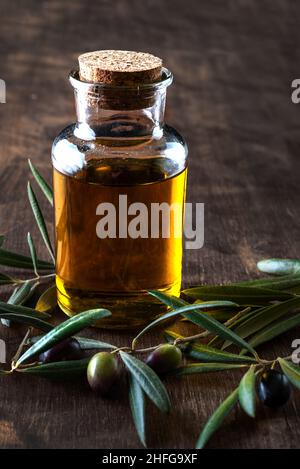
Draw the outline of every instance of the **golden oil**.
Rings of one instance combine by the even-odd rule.
[[[59,304],[70,314],[94,308],[103,307],[112,311],[112,317],[105,320],[105,326],[113,325],[117,327],[137,327],[151,320],[165,309],[147,294],[147,290],[161,290],[175,296],[179,296],[181,283],[182,237],[176,237],[176,231],[182,232],[183,218],[172,219],[170,236],[166,238],[113,238],[101,239],[97,236],[96,228],[99,218],[96,214],[97,205],[102,202],[110,203],[117,207],[120,195],[127,195],[128,207],[132,203],[143,203],[148,209],[148,226],[151,226],[151,204],[159,203],[175,204],[182,214],[185,197],[186,177],[186,169],[170,178],[152,160],[126,162],[115,160],[99,161],[74,177],[65,175],[54,169],[54,181],[57,259],[57,275],[56,279]],[[174,221],[181,226],[174,226]]]

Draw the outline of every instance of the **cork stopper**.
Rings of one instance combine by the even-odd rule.
[[[80,72],[80,80],[88,82],[124,86],[136,85],[146,83],[152,83],[160,80],[162,69],[162,60],[151,54],[141,52],[118,50],[102,50],[82,54],[78,57]]]

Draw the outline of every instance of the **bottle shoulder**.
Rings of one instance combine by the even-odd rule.
[[[52,146],[52,162],[55,169],[67,175],[74,175],[82,171],[90,165],[103,164],[107,161],[112,159],[119,162],[121,160],[130,170],[130,165],[135,163],[139,160],[147,160],[148,164],[153,160],[153,164],[163,164],[168,170],[168,177],[180,172],[186,168],[188,151],[186,143],[182,136],[172,127],[168,125],[163,126],[154,131],[151,137],[140,136],[127,138],[121,137],[96,137],[88,133],[88,129],[84,129],[84,132],[79,133],[78,128],[76,124],[71,124],[62,130],[55,139]],[[81,138],[82,134],[86,138]]]

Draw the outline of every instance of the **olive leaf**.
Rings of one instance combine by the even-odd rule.
[[[230,329],[223,325],[223,324],[208,316],[200,313],[197,314],[193,312],[188,313],[184,313],[184,316],[188,318],[193,323],[202,327],[207,330],[216,334],[220,337],[226,340],[231,340],[231,342],[240,347],[247,349],[251,353],[255,354],[254,348],[242,338]]]
[[[168,374],[172,376],[180,376],[194,374],[198,374],[210,372],[226,371],[227,370],[241,368],[245,367],[248,365],[229,363],[194,363],[183,366],[180,366]]]
[[[129,372],[133,375],[149,398],[162,412],[169,412],[171,406],[168,394],[165,387],[155,372],[147,365],[143,362],[132,356],[122,351],[120,351],[121,358]]]
[[[0,285],[5,285],[12,284],[16,283],[16,280],[9,276],[5,274],[1,273],[0,274]]]
[[[236,327],[247,320],[248,318],[254,314],[257,309],[248,306],[239,311],[225,322],[224,325],[235,332]],[[221,345],[222,341],[218,336],[214,336],[208,343],[208,345],[218,344]],[[231,343],[231,342],[226,340],[224,344]],[[221,349],[226,348],[224,345]]]
[[[11,278],[11,277],[4,274],[0,273],[0,285],[6,285],[15,283],[15,280]],[[10,321],[3,318],[1,320],[1,324],[7,327],[10,327]]]
[[[54,284],[44,291],[38,300],[35,307],[36,310],[42,312],[48,312],[55,308],[57,304],[57,300],[56,285]]]
[[[0,318],[2,319],[6,319],[10,321],[13,321],[18,323],[27,325],[32,326],[42,331],[46,332],[50,331],[53,327],[51,324],[31,314],[26,313],[10,312],[4,311],[0,309]]]
[[[37,183],[51,205],[53,206],[53,193],[52,189],[47,183],[33,164],[30,159],[28,159],[28,163],[31,171]]]
[[[142,444],[146,447],[146,441],[145,418],[145,395],[143,390],[139,383],[136,379],[133,374],[129,373],[129,401],[132,415],[136,430],[138,434],[140,440]]]
[[[26,256],[2,249],[0,249],[0,265],[24,269],[28,269],[33,270],[33,265],[31,257]],[[38,258],[37,263],[37,267],[41,270],[53,270],[54,264],[49,262],[40,260]]]
[[[75,360],[55,362],[22,368],[18,368],[16,371],[27,374],[53,379],[64,379],[62,380],[73,378],[85,376],[90,357],[79,360]]]
[[[16,287],[6,303],[16,305],[21,305],[27,301],[32,295],[37,287],[38,283],[34,283],[32,286],[30,282],[26,281],[20,287]],[[10,326],[10,321],[5,319],[1,319],[2,324],[8,327]]]
[[[237,388],[227,397],[215,411],[209,419],[206,424],[200,435],[196,444],[196,449],[203,449],[206,444],[215,431],[220,427],[226,417],[238,402],[239,394],[239,388]]]
[[[235,306],[237,305],[229,301],[217,301],[215,302],[204,302],[187,306],[183,306],[175,310],[163,315],[144,328],[136,337],[133,342],[133,347],[140,336],[144,334],[148,330],[163,320],[170,318],[179,314],[181,314],[187,319],[197,325],[207,330],[216,334],[226,340],[230,340],[237,345],[246,349],[255,354],[254,349],[250,346],[241,338],[224,325],[208,315],[196,310],[211,308],[215,308],[218,306],[222,307],[227,306]],[[160,292],[150,291],[149,293],[159,299],[166,304],[169,300],[167,294]],[[173,297],[171,297],[171,301],[175,301]]]
[[[8,304],[21,305],[28,299],[30,294],[35,287],[35,285],[32,287],[30,282],[26,281],[20,287],[16,287],[12,294],[9,298],[7,302]]]
[[[76,339],[80,345],[81,349],[84,350],[95,350],[100,349],[98,350],[107,349],[116,349],[117,347],[109,343],[104,342],[96,339],[85,338],[85,337],[74,336],[74,339]],[[34,344],[42,338],[42,336],[34,336],[30,338],[29,338],[27,342],[28,346]]]
[[[300,324],[300,314],[291,317],[275,324],[275,325],[268,326],[253,336],[249,342],[250,346],[256,347],[266,342],[267,342],[291,329]]]
[[[175,297],[159,291],[151,290],[147,292],[161,301],[161,302],[174,309],[177,307],[187,306],[191,304],[181,298]],[[232,309],[238,308],[238,305],[231,304],[229,309],[228,304],[223,308],[219,307],[215,310],[210,308],[206,311],[204,308],[203,314],[207,314],[211,316],[220,321],[226,320],[232,315],[231,310]],[[204,301],[196,300],[194,304],[199,304]]]
[[[276,300],[283,301],[293,297],[291,293],[269,289],[246,286],[216,285],[211,286],[199,286],[186,289],[182,292],[186,297],[194,300],[199,299],[204,301],[225,300],[232,301],[239,305],[263,305]]]
[[[116,349],[117,347],[109,343],[104,342],[99,340],[81,337],[75,336],[74,338],[78,341],[80,345],[83,350],[104,349]]]
[[[282,358],[279,358],[278,361],[280,365],[283,372],[288,379],[296,388],[300,389],[300,367],[295,365],[288,361]]]
[[[28,315],[34,318],[45,319],[47,319],[51,317],[49,314],[36,311],[35,309],[30,308],[20,305],[10,303],[6,303],[0,300],[0,314],[4,313],[11,314],[15,313]]]
[[[188,343],[183,350],[184,354],[192,358],[199,360],[203,360],[207,362],[231,363],[246,363],[257,362],[253,357],[247,357],[227,352],[223,352],[222,350],[203,344],[197,343]],[[177,339],[184,339],[184,337],[172,331],[165,331],[165,336],[168,341],[173,341]]]
[[[55,263],[55,259],[48,232],[46,226],[45,221],[38,203],[37,199],[33,190],[32,189],[30,182],[28,182],[28,184],[27,188],[29,201],[34,215],[35,219],[40,231],[42,237],[50,255],[53,262],[54,263]]]
[[[300,272],[296,274],[285,275],[273,278],[268,279],[268,278],[253,280],[248,280],[231,284],[235,286],[243,286],[256,287],[279,290],[287,290],[300,285]]]
[[[186,306],[190,304],[181,298],[176,297],[171,295],[169,295],[160,291],[154,290],[149,290],[148,293],[156,298],[168,306],[174,308],[184,306]]]
[[[201,309],[217,308],[219,307],[230,306],[235,305],[231,302],[225,301],[216,301],[214,302],[204,302],[199,304],[187,305],[179,307],[179,308],[169,312],[162,315],[157,319],[152,322],[143,329],[135,338],[133,342],[134,343],[147,331],[163,321],[177,316],[180,314],[189,319],[189,315],[185,314],[186,313],[193,310],[197,311]],[[207,318],[213,321],[216,321],[211,318]],[[199,312],[196,314],[201,314]],[[217,323],[220,324],[222,323]]]
[[[37,262],[37,258],[36,249],[31,235],[29,231],[27,235],[27,240],[31,256],[34,272],[37,276],[38,275]]]
[[[256,401],[255,384],[256,375],[255,374],[255,367],[252,365],[247,372],[243,377],[240,382],[239,387],[239,401],[242,408],[250,417],[255,417],[255,405]]]
[[[296,259],[280,259],[272,258],[259,261],[257,264],[258,269],[263,272],[274,275],[285,275],[290,274],[299,273],[300,269],[300,260]]]
[[[43,336],[42,336],[40,340],[34,344],[20,357],[16,363],[16,367],[23,363],[28,359],[49,349],[62,340],[72,336],[84,328],[92,325],[98,320],[111,315],[110,311],[103,309],[96,309],[83,312],[65,321],[54,328],[49,332]],[[42,315],[46,313],[38,313]]]
[[[292,311],[296,310],[300,308],[300,297],[294,297],[294,298],[278,304],[258,309],[254,314],[250,314],[241,324],[234,328],[234,332],[243,338],[249,337],[251,335],[261,330],[265,327],[279,319],[283,316]],[[224,344],[222,348],[223,350],[230,345],[231,345],[230,340]]]

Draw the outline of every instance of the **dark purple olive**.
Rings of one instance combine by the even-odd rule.
[[[164,374],[173,370],[178,367],[182,359],[182,353],[180,349],[174,345],[168,344],[163,344],[157,348],[148,356],[146,361],[147,365],[151,367],[157,374]]]
[[[112,354],[108,352],[100,352],[93,356],[89,362],[87,369],[87,376],[88,382],[93,391],[98,393],[103,396],[107,396],[107,395],[112,387],[119,378],[119,370],[117,358]]]
[[[39,355],[39,361],[43,363],[47,363],[51,362],[71,360],[76,360],[81,359],[83,355],[82,350],[79,343],[76,339],[72,338],[68,338],[58,343],[48,350],[44,352]]]
[[[263,373],[260,378],[258,386],[258,395],[261,402],[265,405],[269,407],[278,407],[284,405],[288,400],[290,396],[291,391],[290,386],[288,380],[284,374],[275,370],[270,370]]]

